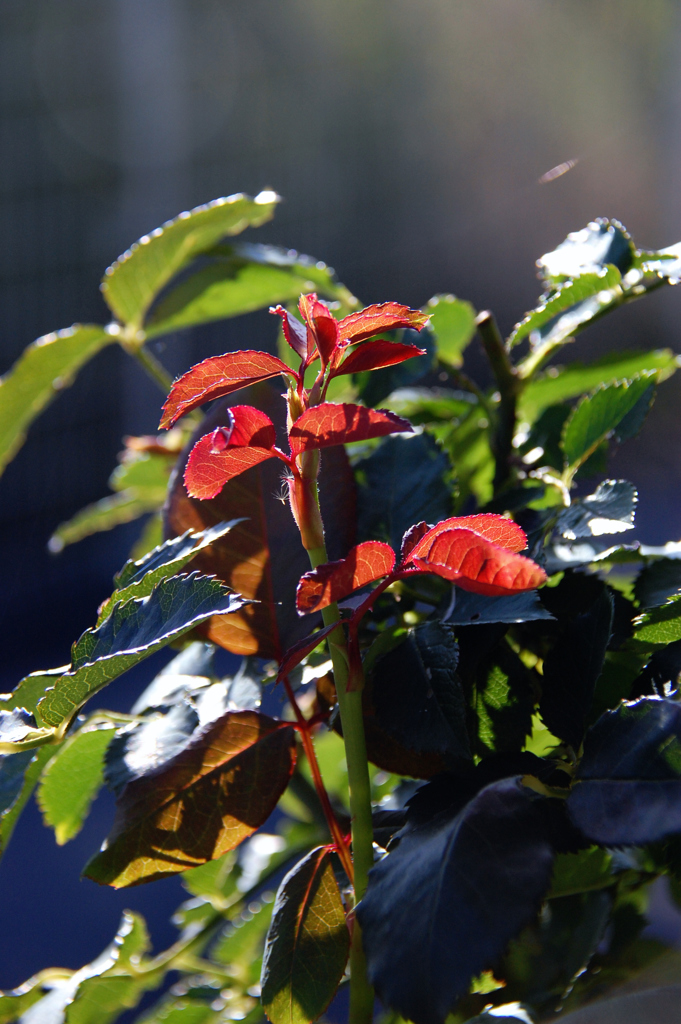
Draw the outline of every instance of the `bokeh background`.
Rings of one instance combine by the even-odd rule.
[[[681,240],[681,4],[674,0],[293,0],[0,0],[0,373],[35,337],[78,321],[101,321],[107,314],[97,288],[102,272],[134,239],[181,211],[221,195],[272,188],[285,197],[273,222],[246,237],[285,245],[326,261],[364,302],[395,300],[421,306],[434,292],[452,292],[496,313],[506,331],[538,298],[534,259],[597,216],[618,217],[646,249]],[[107,348],[32,428],[26,445],[0,481],[1,688],[11,690],[23,673],[68,662],[70,643],[89,625],[134,537],[128,527],[49,556],[45,543],[57,524],[103,494],[123,434],[154,430],[162,398],[120,351]],[[182,897],[178,881],[117,894],[78,879],[80,867],[108,831],[112,803],[103,795],[81,837],[58,849],[33,807],[25,814],[0,870],[0,987],[15,985],[48,963],[77,967],[99,952],[112,936],[123,905],[146,912],[159,945],[174,937],[167,917]],[[638,537],[651,544],[681,538],[681,376],[664,385],[647,428],[613,460],[612,472],[641,486]],[[565,358],[591,358],[613,347],[681,347],[681,289],[670,289],[620,311],[582,336]],[[163,339],[156,352],[173,373],[226,348],[270,346],[277,326],[260,314]],[[148,664],[107,691],[107,705],[125,709],[155,666]],[[570,172],[542,184],[546,172],[565,161],[576,161]],[[484,372],[474,344],[469,358],[472,371]]]

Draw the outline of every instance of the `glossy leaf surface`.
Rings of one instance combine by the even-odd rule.
[[[278,890],[264,953],[261,980],[263,1009],[272,1024],[310,1024],[322,1014],[333,998],[344,971],[348,956],[350,940],[341,896],[328,849],[321,848],[312,851],[286,875]]]
[[[148,597],[115,606],[110,616],[96,629],[87,630],[72,648],[72,664],[66,672],[53,678],[53,685],[38,704],[39,713],[46,724],[56,726],[69,717],[92,695],[131,667],[213,615],[236,612],[244,606],[244,598],[226,588],[219,580],[194,573],[162,581]]]
[[[0,473],[14,457],[24,442],[29,425],[61,391],[72,383],[80,367],[116,338],[102,326],[77,324],[70,328],[43,336],[27,347],[14,365],[0,380]]]
[[[224,855],[252,833],[267,819],[285,788],[295,765],[295,731],[253,711],[231,712],[197,734],[189,745],[160,769],[129,783],[119,797],[116,819],[105,848],[86,865],[85,875],[97,882],[119,888],[180,872]]]
[[[581,746],[597,680],[602,670],[606,649],[612,633],[614,605],[612,594],[605,588],[591,608],[569,623],[553,648],[544,660],[543,671],[542,695],[539,707],[543,721],[551,732],[568,743],[576,750]]]
[[[242,194],[221,198],[182,214],[134,243],[106,272],[101,286],[105,299],[119,322],[140,326],[149,307],[166,283],[194,258],[209,250],[224,237],[238,234],[249,226],[256,227],[271,219],[278,198],[272,192],[262,192],[253,199]]]
[[[511,345],[517,344],[529,336],[532,342],[536,333],[544,342],[547,336],[553,342],[566,339],[593,317],[608,300],[599,300],[599,294],[619,286],[621,279],[620,271],[614,266],[608,266],[596,272],[583,273],[572,279],[543,299],[539,306],[526,315],[522,321],[514,327],[509,339]],[[593,297],[595,301],[585,302]]]
[[[606,845],[638,845],[659,840],[669,834],[681,831],[681,707],[675,702],[658,698],[647,698],[629,703],[624,703],[615,710],[606,712],[587,734],[576,782],[568,800],[568,811],[576,824],[592,841]]]
[[[537,264],[544,279],[551,284],[555,285],[586,272],[597,272],[607,265],[612,263],[623,275],[631,268],[634,258],[635,249],[631,238],[622,224],[615,220],[599,218],[578,231],[573,232],[554,250],[541,256]]]
[[[440,294],[430,299],[425,309],[430,318],[430,326],[436,337],[438,358],[457,369],[463,364],[463,352],[475,334],[475,311],[471,304],[448,294]]]
[[[195,444],[189,456],[184,475],[184,480],[187,491],[191,497],[203,500],[214,498],[218,495],[226,483],[255,466],[275,456],[272,446],[258,445],[257,440],[274,442],[274,428],[268,419],[265,428],[259,431],[260,439],[256,436],[249,445],[232,444],[233,432],[229,435],[225,428],[218,428],[210,434],[203,437]]]
[[[654,374],[643,373],[636,378],[619,382],[597,389],[593,394],[582,399],[565,423],[562,440],[562,448],[568,465],[581,465],[595,450],[619,425],[624,418],[643,396],[654,379]]]
[[[420,826],[402,832],[399,845],[371,870],[368,892],[357,909],[372,982],[382,1002],[416,1024],[442,1024],[458,998],[466,992],[471,978],[494,964],[508,942],[534,915],[550,882],[553,854],[542,819],[541,799],[512,777],[484,787],[456,816],[443,812]]]
[[[57,843],[62,846],[78,834],[89,811],[91,804],[103,782],[103,772],[105,752],[114,735],[114,725],[104,727],[84,728],[68,739],[48,764],[41,777],[37,793],[37,801],[42,813],[45,824],[53,828]]]
[[[410,328],[419,330],[427,323],[429,314],[419,310],[415,310],[395,302],[387,302],[381,304],[369,306],[342,319],[339,323],[339,337],[341,341],[353,344],[375,336],[384,332],[401,328]]]
[[[533,591],[525,592],[509,596],[489,597],[457,589],[452,610],[447,612],[443,620],[449,624],[459,626],[490,623],[516,623],[548,619],[553,617],[542,602],[538,594]]]
[[[164,428],[170,427],[177,419],[203,404],[228,395],[252,384],[280,375],[290,376],[291,370],[277,357],[264,352],[252,350],[241,350],[220,356],[210,357],[197,364],[175,381],[166,400],[160,426]]]
[[[583,498],[573,501],[570,507],[560,513],[556,525],[559,532],[567,539],[574,540],[579,538],[621,533],[633,528],[635,512],[638,496],[635,486],[626,480],[606,480],[599,484],[595,492]]]
[[[469,529],[453,529],[439,534],[428,548],[426,553],[420,556],[413,553],[409,561],[423,571],[436,573],[465,590],[489,596],[502,596],[508,593],[534,589],[546,581],[546,572],[529,559],[492,543]]]
[[[379,340],[365,342],[350,351],[338,368],[330,376],[336,376],[363,372],[402,363],[406,360],[426,354],[425,350],[412,345],[378,339]]]
[[[368,541],[354,547],[345,559],[321,565],[302,576],[297,589],[296,604],[300,614],[318,611],[332,603],[341,600],[357,589],[390,574],[395,564],[395,554],[389,545],[376,541]]]
[[[657,645],[666,645],[681,640],[681,599],[673,597],[668,603],[650,610],[635,620],[635,627],[634,634],[636,640],[646,644]]]
[[[304,451],[379,437],[398,432],[411,432],[413,428],[408,421],[384,410],[375,410],[352,404],[323,403],[307,410],[291,427],[289,437],[292,452],[296,455]]]

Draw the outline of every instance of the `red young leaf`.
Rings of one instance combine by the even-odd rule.
[[[312,294],[300,296],[299,309],[312,334],[324,366],[326,366],[338,344],[339,336],[338,323],[324,304],[318,301],[316,294]],[[315,349],[308,334],[308,351],[310,355]],[[310,357],[308,361],[312,361]]]
[[[332,623],[316,632],[303,638],[287,650],[281,662],[278,672],[277,681],[279,681],[286,676],[337,627],[338,623]]]
[[[413,357],[426,354],[426,350],[410,345],[380,339],[366,342],[348,354],[339,367],[333,370],[330,377],[376,369],[400,363]]]
[[[292,452],[296,455],[303,451],[378,437],[397,432],[412,432],[413,428],[407,420],[385,410],[375,410],[352,404],[323,403],[307,410],[293,425],[289,433],[289,440]]]
[[[453,529],[439,534],[435,539],[426,553],[421,556],[412,554],[410,562],[424,571],[436,574],[454,583],[462,589],[488,596],[502,596],[534,589],[546,581],[546,574],[542,568],[528,558],[498,546],[469,529]]]
[[[296,763],[296,745],[294,729],[254,711],[229,712],[199,731],[187,746],[163,766],[126,784],[118,800],[116,818],[105,848],[90,861],[84,872],[92,880],[118,888],[134,885],[187,870],[217,858],[238,845],[264,823],[273,810],[289,780]]]
[[[298,585],[296,602],[299,613],[304,614],[319,610],[347,596],[355,590],[390,574],[395,566],[395,554],[388,544],[377,541],[368,541],[358,545],[351,550],[346,558],[335,562],[326,563],[303,575]]]
[[[282,374],[290,376],[294,373],[283,361],[265,352],[250,350],[244,350],[205,359],[175,381],[163,407],[163,416],[160,424],[162,428],[170,427],[178,418],[208,401],[225,396],[249,385]]]
[[[415,310],[395,302],[388,302],[377,305],[369,306],[362,310],[351,314],[338,322],[340,341],[353,344],[372,337],[385,331],[403,327],[408,327],[420,331],[428,321],[430,315],[419,310]]]
[[[511,551],[518,552],[524,550],[527,545],[527,539],[523,530],[513,521],[497,514],[485,513],[481,514],[461,517],[452,517],[437,524],[424,534],[418,545],[412,547],[412,557],[425,555],[434,539],[442,533],[458,528],[471,530],[494,544]]]
[[[400,557],[400,561],[404,562],[419,542],[432,528],[425,521],[424,520],[414,525],[407,530],[403,536],[401,546]]]
[[[280,304],[275,307],[270,307],[269,313],[280,315],[282,322],[282,327],[285,339],[291,348],[304,360],[307,354],[307,328],[296,317],[291,314]]]
[[[212,433],[201,438],[194,446],[188,460],[184,477],[188,492],[192,497],[206,499],[215,497],[227,481],[276,454],[273,448],[276,438],[274,425],[267,415],[252,406],[233,406],[229,411],[230,427],[217,427]]]

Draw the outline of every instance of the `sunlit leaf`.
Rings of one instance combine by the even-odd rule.
[[[681,599],[673,597],[668,603],[650,610],[635,620],[635,639],[646,644],[659,645],[666,645],[681,640]]]
[[[368,371],[401,363],[408,359],[425,355],[425,350],[412,345],[379,339],[365,342],[350,351],[338,368],[331,373],[331,377]]]
[[[277,455],[274,445],[276,438],[274,426],[269,418],[259,410],[249,406],[234,406],[229,409],[230,426],[217,428],[197,441],[189,455],[184,475],[185,485],[190,496],[204,500],[216,497],[226,483],[255,466]]]
[[[425,309],[430,318],[430,326],[436,337],[438,359],[458,369],[463,363],[463,352],[475,333],[475,311],[471,304],[448,294],[439,294],[430,299]]]
[[[116,338],[102,326],[75,324],[73,327],[43,336],[27,347],[14,365],[0,380],[0,473],[14,457],[24,442],[29,425],[63,389],[71,385],[80,367]]]
[[[477,754],[482,754],[519,751],[532,731],[532,720],[535,698],[527,669],[508,645],[503,643],[498,645],[492,663],[487,671],[478,672],[475,689],[475,708],[477,715]]]
[[[263,1008],[272,1024],[310,1024],[322,1014],[333,997],[343,974],[348,957],[350,940],[342,901],[328,849],[321,848],[311,852],[286,875],[278,891],[264,953],[261,980]]]
[[[381,304],[369,306],[345,317],[338,324],[340,341],[352,344],[368,339],[384,332],[402,328],[421,330],[428,320],[430,314],[419,310],[415,310],[395,302],[386,302]]]
[[[383,406],[387,397],[397,390],[408,388],[419,381],[434,368],[436,358],[435,341],[434,335],[427,329],[418,333],[412,330],[404,329],[394,333],[395,340],[385,344],[402,345],[411,345],[422,350],[424,354],[377,369],[368,368],[354,374],[352,381],[362,402],[371,407]]]
[[[566,339],[586,323],[610,301],[610,291],[620,286],[622,274],[615,266],[607,266],[597,272],[581,273],[544,297],[538,306],[524,317],[514,328],[508,340],[513,346],[529,336],[532,342],[546,341],[557,342]]]
[[[527,546],[527,538],[525,532],[512,520],[494,513],[482,513],[469,516],[456,516],[445,519],[429,529],[410,551],[410,557],[425,556],[436,538],[443,534],[456,529],[463,529],[474,532],[482,538],[497,546],[516,553],[524,550]]]
[[[57,844],[62,845],[78,834],[89,811],[91,804],[103,782],[104,753],[114,734],[112,723],[94,727],[81,729],[68,739],[47,765],[41,777],[37,793],[37,798],[45,823],[54,829]]]
[[[597,272],[609,264],[614,265],[623,276],[632,266],[635,255],[635,248],[632,240],[625,228],[618,221],[599,218],[578,231],[573,232],[553,251],[545,254],[536,262],[544,279],[552,285],[560,284],[564,280],[577,277],[581,274]]]
[[[195,572],[189,575],[180,575],[158,584],[149,596],[115,606],[110,616],[96,629],[87,630],[75,644],[72,653],[72,665],[61,674],[52,678],[53,685],[39,703],[38,710],[45,724],[56,726],[71,716],[92,695],[131,667],[213,615],[237,612],[244,604],[244,598],[226,588],[220,581]]]
[[[354,547],[345,559],[321,565],[302,576],[297,589],[296,602],[299,613],[303,614],[319,610],[347,596],[355,590],[383,577],[390,574],[395,564],[395,554],[388,544],[376,541],[368,541]]]
[[[422,556],[412,552],[409,562],[422,571],[434,573],[454,583],[463,589],[489,596],[501,596],[514,592],[534,589],[546,581],[546,574],[542,568],[528,558],[494,544],[479,534],[467,529],[456,528],[438,534]],[[417,551],[421,550],[422,541],[417,547]]]
[[[625,480],[605,480],[600,483],[594,493],[575,501],[559,514],[556,525],[557,530],[567,539],[574,540],[581,538],[614,534],[633,529],[635,510],[639,495],[634,485]]]
[[[252,711],[230,712],[194,736],[190,744],[157,770],[128,783],[119,796],[115,824],[103,850],[87,864],[85,875],[97,882],[119,888],[180,872],[223,855],[260,827],[273,810],[294,769],[296,753],[294,728]]]
[[[615,429],[643,396],[655,379],[654,373],[642,372],[638,377],[598,388],[594,393],[585,397],[577,406],[567,420],[563,429],[562,446],[567,463],[571,466],[580,466]]]
[[[408,421],[387,411],[368,409],[362,406],[349,404],[323,403],[307,410],[291,427],[289,437],[292,452],[297,455],[304,451],[379,437],[398,432],[412,432],[413,428]]]
[[[107,270],[101,285],[104,296],[115,316],[123,323],[141,327],[145,315],[151,304],[165,284],[193,259],[212,248],[224,237],[237,234],[250,226],[256,227],[271,219],[278,198],[273,192],[262,192],[253,199],[242,194],[221,198],[182,214],[142,238],[123,254]]]

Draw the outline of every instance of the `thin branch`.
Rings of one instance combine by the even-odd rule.
[[[510,479],[512,466],[513,438],[515,432],[517,399],[523,386],[511,362],[494,317],[490,311],[484,311],[477,315],[476,324],[500,394],[500,400],[493,446],[495,461],[494,487],[495,493]]]

